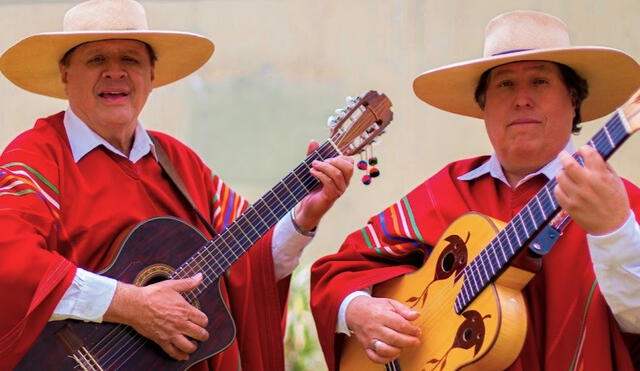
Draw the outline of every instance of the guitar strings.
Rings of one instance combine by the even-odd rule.
[[[143,346],[148,340],[139,334],[129,326],[123,325],[117,325],[112,331],[94,346],[96,357],[100,362],[105,362],[105,366],[121,360],[123,356],[130,355],[122,361],[125,362]],[[302,186],[288,191],[293,195],[293,199],[301,200],[318,182],[314,177],[305,177],[305,179],[301,182]],[[184,295],[192,301],[207,286],[216,280],[209,279],[209,274],[203,274],[203,284],[207,279],[208,284],[199,286],[204,288],[197,294],[193,293],[194,290]],[[200,271],[213,271],[212,267],[203,259],[201,260],[208,266],[204,270],[198,261],[195,267],[191,266],[183,270],[186,274],[196,269],[200,268]],[[220,256],[220,254],[211,255],[210,248],[213,245],[210,240],[201,250],[212,256]],[[306,167],[308,173],[309,166],[304,162],[294,170],[293,174],[300,169]],[[234,250],[222,251],[222,255],[229,264],[226,253],[231,252],[236,258]],[[320,158],[324,159],[321,152],[327,147],[321,147],[313,152],[318,154]],[[338,134],[336,141],[339,141],[347,135],[344,131]],[[329,153],[324,156],[331,157],[335,157],[337,153]],[[132,340],[137,346],[135,350],[130,344]],[[258,221],[249,219],[250,225]],[[108,338],[107,345],[101,341]],[[197,260],[193,255],[189,260]],[[232,235],[238,244],[239,243],[234,235]],[[220,240],[226,243],[226,238]],[[261,214],[264,210],[257,210]],[[220,248],[215,250],[220,253]],[[117,342],[113,346],[113,340]],[[286,193],[284,197],[289,197]],[[260,219],[262,219],[259,214],[257,214]],[[122,339],[125,335],[127,339]],[[114,354],[118,357],[113,358]],[[213,261],[218,262],[215,258]],[[334,150],[330,146],[329,149]],[[268,209],[272,214],[272,210]],[[307,157],[312,157],[312,154]],[[284,199],[287,202],[291,201]]]
[[[483,255],[479,259],[491,259],[490,262],[500,261],[497,250],[502,249],[513,240],[513,236],[518,232],[514,222],[517,217],[521,218],[520,222],[522,223],[523,214],[525,210],[529,213],[540,215],[541,209],[534,206],[534,199],[545,208],[551,205],[556,209],[558,208],[556,198],[548,197],[543,197],[541,203],[539,195],[549,192],[549,188],[553,189],[557,183],[554,177],[553,178],[539,192],[523,208],[492,240],[472,261],[473,262],[480,256],[483,251],[489,251],[494,257]],[[620,119],[617,115],[607,123],[588,143],[596,149],[601,150],[605,144],[615,150],[615,145],[612,145],[612,137],[619,143],[623,142],[629,135],[626,129],[621,123]],[[452,312],[446,305],[439,305],[434,310],[423,313],[414,323],[420,327],[427,325],[427,328],[431,328],[434,321],[440,321],[445,318],[444,314]],[[481,274],[480,267],[476,268],[469,263],[456,277],[456,280],[464,276],[465,280],[475,280],[475,273]],[[456,290],[452,287],[440,291],[439,295],[428,301],[442,302],[445,297],[452,297],[460,295],[462,290]],[[549,219],[545,214],[545,221]],[[527,234],[531,235],[525,227]],[[463,279],[463,285],[467,284]],[[524,245],[516,248],[521,249]],[[507,243],[503,243],[506,239]]]
[[[545,192],[549,192],[548,188],[546,191],[542,190],[531,199],[523,209],[494,238],[489,244],[489,246],[481,251],[489,250],[495,256],[489,261],[493,262],[497,261],[500,262],[500,258],[495,250],[500,248],[504,249],[502,242],[504,236],[510,244],[509,239],[513,237],[513,233],[517,233],[517,230],[515,218],[520,216],[520,222],[523,226],[526,233],[527,239],[533,235],[527,230],[522,218],[527,210],[535,223],[536,219],[532,214],[531,206],[536,214],[539,209],[545,215],[543,210],[551,204],[557,212],[558,205],[554,198],[551,197],[542,199],[546,202],[545,208],[541,207],[540,209],[534,207],[534,199],[541,206],[538,196]],[[602,130],[598,132],[588,144],[609,156],[616,150],[616,145],[612,138],[616,138],[618,144],[622,143],[629,135],[625,127],[620,125],[620,120],[617,116],[608,122]],[[442,321],[443,315],[452,313],[446,305],[438,305],[435,310],[423,313],[419,319],[414,322],[421,328],[427,323],[427,328],[432,328],[433,321]],[[462,295],[461,290],[455,291],[454,287],[441,291],[436,297],[435,302],[442,302],[445,296],[454,297],[452,294]],[[464,268],[463,273],[457,274],[456,279],[464,275],[466,279],[471,278],[475,280],[475,275],[473,271],[473,266],[468,265]],[[554,178],[547,183],[544,187],[553,189],[556,183]],[[602,145],[608,143],[613,151],[609,153],[602,149]],[[384,366],[387,371],[391,367],[395,367],[395,363],[393,365],[390,363]],[[443,344],[444,349],[452,345]],[[547,220],[546,218],[540,225],[544,225]],[[448,300],[445,302],[450,302],[455,303],[455,300]],[[521,245],[517,250],[525,246]],[[498,241],[499,246],[494,242]],[[501,251],[504,256],[505,251]],[[433,352],[438,352],[436,348]],[[480,259],[485,258],[482,255]],[[511,229],[515,229],[512,233]],[[481,269],[477,268],[478,272]],[[435,299],[430,299],[430,302]],[[512,228],[506,229],[511,226]],[[397,358],[394,362],[398,361]]]

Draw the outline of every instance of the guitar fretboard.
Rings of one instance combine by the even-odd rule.
[[[550,180],[496,236],[464,269],[462,274],[465,278],[462,288],[455,301],[455,310],[459,315],[466,307],[496,276],[511,260],[558,212],[560,208],[553,195],[553,191],[557,183],[555,178]],[[631,134],[631,132],[622,112],[618,111],[593,137],[588,144],[595,148],[606,161]],[[583,159],[575,153],[573,157],[583,165]]]
[[[291,172],[258,200],[254,203],[227,228],[195,253],[175,271],[171,278],[186,278],[198,272],[203,273],[203,283],[198,288],[193,290],[190,294],[197,296],[219,277],[242,255],[312,190],[319,184],[318,180],[310,174],[311,164],[314,160],[323,160],[338,156],[338,151],[330,140],[327,140]]]

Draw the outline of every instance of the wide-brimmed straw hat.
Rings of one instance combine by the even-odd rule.
[[[611,112],[627,100],[632,93],[640,86],[640,66],[633,58],[619,50],[606,47],[590,46],[571,46],[566,24],[558,18],[541,12],[529,11],[515,11],[499,15],[489,22],[485,31],[484,53],[482,58],[450,65],[424,72],[415,79],[413,85],[415,94],[423,101],[441,109],[459,114],[483,119],[483,112],[476,102],[474,95],[476,87],[483,72],[500,65],[512,62],[530,60],[540,60],[561,63],[574,69],[582,78],[586,79],[589,87],[588,97],[582,102],[581,113],[583,121],[589,121],[603,116]]]
[[[187,76],[202,66],[210,57],[214,50],[214,44],[204,36],[186,32],[149,30],[145,11],[141,4],[133,0],[91,0],[79,4],[70,9],[64,16],[62,32],[40,33],[26,38],[9,48],[0,58],[0,69],[7,78],[18,86],[28,91],[48,96],[67,99],[58,66],[61,59],[68,50],[83,43],[100,40],[117,39],[132,39],[147,43],[152,47],[157,57],[154,76],[153,87],[165,85]]]

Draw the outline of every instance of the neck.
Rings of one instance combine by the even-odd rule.
[[[132,148],[135,135],[135,128],[132,130],[127,130],[127,132],[103,133],[96,131],[96,133],[128,157]]]

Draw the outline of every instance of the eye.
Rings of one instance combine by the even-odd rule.
[[[89,63],[92,64],[97,64],[101,63],[105,61],[105,57],[101,55],[98,55],[94,56],[89,59]]]
[[[125,62],[135,64],[139,64],[139,60],[137,58],[129,56],[123,56],[122,59]]]
[[[534,85],[542,85],[547,84],[549,83],[547,79],[541,78],[536,78],[534,81]]]
[[[502,80],[497,83],[497,87],[510,87],[514,85],[512,81],[510,80]]]

